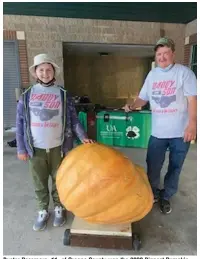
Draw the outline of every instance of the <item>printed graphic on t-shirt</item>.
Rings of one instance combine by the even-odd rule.
[[[38,120],[34,121],[31,122],[31,126],[36,127],[58,127],[58,123],[52,121],[52,118],[59,115],[60,105],[61,105],[60,96],[55,94],[32,94],[30,98],[30,110],[34,115],[34,116],[38,117],[39,121]],[[47,122],[50,121],[52,122]]]
[[[152,110],[153,112],[162,113],[172,113],[177,112],[177,109],[173,108],[168,108],[170,105],[176,102],[176,82],[173,80],[166,80],[168,81],[163,81],[153,82],[152,89],[152,102],[156,103],[158,106]]]

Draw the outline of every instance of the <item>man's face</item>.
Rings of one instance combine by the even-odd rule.
[[[175,55],[173,51],[169,47],[165,46],[161,46],[157,48],[155,55],[156,62],[161,68],[165,68],[169,66],[169,65],[174,63],[174,59]]]

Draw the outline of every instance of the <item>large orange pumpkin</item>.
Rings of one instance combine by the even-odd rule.
[[[153,203],[153,195],[144,169],[134,164],[119,151],[118,151],[113,148],[97,143],[91,144],[84,144],[77,147],[70,152],[64,159],[58,171],[56,182],[60,199],[65,208],[73,213],[77,216],[91,223],[108,224],[128,223],[140,220],[151,210]]]

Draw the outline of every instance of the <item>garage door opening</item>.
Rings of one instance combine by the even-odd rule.
[[[152,62],[154,59],[153,45],[134,45],[87,43],[74,43],[64,42],[63,45],[64,67],[64,80],[65,86],[73,96],[79,96],[88,95],[93,104],[100,104],[109,107],[119,108],[130,98],[135,98],[139,92],[144,82],[146,76],[150,70]]]

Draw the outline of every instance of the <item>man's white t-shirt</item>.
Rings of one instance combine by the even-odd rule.
[[[48,87],[45,87],[40,84],[37,84],[32,87],[31,91],[29,104],[30,112],[30,124],[34,147],[45,149],[53,148],[61,145],[62,127],[62,106],[60,90],[56,85]]]
[[[170,138],[183,137],[185,128],[187,127],[189,118],[188,113],[188,107],[187,96],[197,96],[197,82],[196,77],[192,70],[187,67],[180,64],[175,64],[169,71],[164,71],[158,67],[155,68],[150,71],[140,92],[139,96],[142,100],[149,101],[151,106],[152,114],[152,136],[159,138]]]

